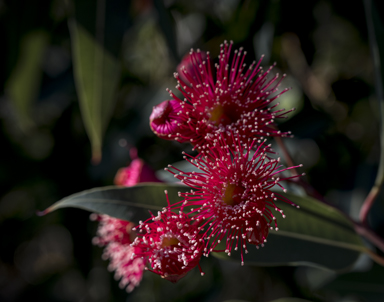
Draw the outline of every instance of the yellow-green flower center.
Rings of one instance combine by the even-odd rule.
[[[164,237],[162,241],[161,248],[169,247],[171,246],[175,246],[179,244],[177,243],[181,242],[177,239],[173,237]]]
[[[219,124],[227,125],[231,123],[232,123],[232,121],[229,115],[229,112],[226,112],[229,110],[225,110],[229,108],[224,108],[221,104],[217,104],[210,112],[210,116],[209,120],[215,124],[217,126],[221,125]]]
[[[231,206],[239,204],[241,202],[241,198],[244,191],[244,188],[241,186],[234,184],[228,184],[225,190],[223,198],[224,203]]]

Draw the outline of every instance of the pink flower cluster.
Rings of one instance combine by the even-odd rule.
[[[241,261],[244,265],[243,252],[248,253],[246,242],[256,245],[263,244],[266,240],[269,230],[273,225],[277,231],[276,219],[271,210],[271,208],[281,213],[285,217],[282,210],[277,207],[274,202],[278,198],[283,200],[292,205],[294,204],[279,194],[271,192],[271,188],[277,185],[284,189],[279,181],[292,177],[280,178],[280,173],[290,168],[281,168],[280,159],[268,159],[265,150],[269,147],[261,144],[256,147],[254,140],[250,146],[243,145],[233,137],[232,139],[238,143],[231,146],[226,145],[223,138],[213,141],[209,151],[200,152],[197,156],[183,156],[186,160],[196,167],[200,172],[184,172],[173,167],[169,171],[183,183],[192,188],[191,192],[179,194],[184,198],[181,202],[171,205],[173,209],[189,207],[194,207],[188,212],[192,219],[200,224],[203,231],[203,237],[206,241],[205,253],[208,254],[216,249],[217,245],[224,240],[226,245],[224,251],[230,255],[234,244],[236,250],[241,249]]]
[[[240,250],[242,265],[244,253],[248,253],[247,245],[263,246],[270,229],[278,229],[273,210],[286,217],[274,202],[278,199],[296,206],[281,194],[272,192],[272,187],[279,186],[285,191],[280,182],[293,177],[284,177],[283,172],[296,167],[283,168],[279,159],[271,158],[272,148],[266,144],[266,138],[271,136],[290,137],[291,133],[278,131],[275,120],[283,118],[292,110],[277,109],[277,104],[272,104],[287,88],[278,93],[278,88],[285,75],[269,77],[272,67],[265,71],[260,66],[262,59],[246,68],[245,61],[246,52],[241,49],[232,53],[232,43],[223,42],[217,64],[213,64],[208,52],[192,51],[183,60],[175,74],[180,97],[168,90],[172,98],[154,107],[149,121],[152,131],[161,138],[191,143],[199,153],[195,156],[185,154],[184,158],[197,169],[192,172],[185,172],[171,166],[166,169],[192,190],[179,194],[183,201],[166,206],[163,211],[132,228],[132,224],[113,218],[98,215],[100,226],[95,243],[106,246],[104,256],[111,259],[110,268],[116,270],[116,277],[122,277],[121,284],[131,290],[141,281],[143,267],[173,282],[177,281],[193,268],[198,266],[202,255],[208,256],[212,252],[224,252],[230,255],[232,250]],[[116,180],[118,184],[130,186],[143,180],[143,162],[135,158],[130,167],[120,170]]]
[[[145,260],[141,258],[133,258],[134,248],[130,246],[135,236],[132,230],[134,224],[130,222],[122,220],[105,215],[92,214],[90,219],[99,221],[99,227],[97,232],[97,236],[93,240],[93,244],[105,247],[103,254],[103,259],[110,259],[109,270],[115,271],[115,278],[120,280],[119,284],[121,288],[125,288],[129,292],[139,285],[142,278],[143,272],[145,265]]]
[[[168,90],[172,98],[154,107],[150,119],[150,125],[153,132],[161,138],[175,140],[181,142],[190,142],[199,150],[209,144],[213,137],[219,135],[223,137],[228,145],[232,144],[232,134],[236,134],[236,138],[242,143],[249,143],[256,138],[260,144],[264,137],[272,136],[289,137],[291,132],[280,132],[274,123],[275,119],[282,119],[290,110],[276,109],[277,104],[268,106],[288,89],[276,94],[281,81],[285,76],[281,77],[277,74],[271,79],[267,78],[273,67],[265,71],[260,66],[262,58],[257,62],[253,62],[247,69],[244,63],[246,54],[242,49],[235,51],[231,61],[231,55],[232,43],[225,42],[221,47],[219,62],[215,64],[216,73],[214,73],[209,53],[196,52],[192,50],[179,66],[179,72],[174,74],[178,83],[176,87],[183,96],[183,100],[176,96],[172,91]]]

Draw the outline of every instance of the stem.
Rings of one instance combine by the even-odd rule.
[[[358,234],[370,242],[374,245],[380,250],[384,253],[384,238],[382,238],[376,234],[373,230],[369,229],[366,225],[356,221],[353,219],[348,215],[337,208],[329,204],[329,206],[330,206],[337,210],[346,218],[352,223],[355,230],[357,234]],[[369,256],[370,254],[371,258],[379,264],[384,266],[384,259],[383,257],[368,249],[366,249],[365,251]]]
[[[351,222],[354,224],[354,228],[356,232],[360,235],[365,238],[373,244],[379,249],[383,252],[384,252],[384,239],[380,237],[366,226],[354,221]]]
[[[348,215],[341,211],[337,208],[330,204],[325,201],[322,195],[315,190],[311,185],[305,182],[305,181],[298,177],[293,179],[297,184],[301,185],[308,195],[320,200],[330,206],[334,208],[344,215],[353,225],[356,233],[360,235],[376,246],[379,249],[384,253],[384,239],[379,236],[371,230],[365,225],[355,221]],[[277,143],[281,149],[284,155],[285,160],[289,166],[295,166],[292,158],[281,137],[274,137]],[[380,187],[374,186],[371,191],[366,200],[366,201],[362,207],[366,206],[370,207],[379,192]],[[380,264],[384,266],[384,258],[378,255],[372,251],[367,249],[366,251],[371,257],[375,261]],[[294,169],[290,169],[293,176],[299,175],[295,169]]]
[[[380,256],[374,252],[368,249],[367,248],[366,252],[375,262],[383,266],[384,266],[384,258]]]
[[[364,201],[362,206],[360,210],[359,216],[360,220],[363,224],[367,224],[367,222],[368,214],[375,201],[377,196],[379,193],[381,188],[381,184],[377,185],[376,183],[372,188],[368,195]]]
[[[382,77],[383,67],[381,63],[379,44],[381,41],[376,39],[382,35],[383,29],[380,19],[377,15],[377,11],[373,9],[373,4],[371,0],[365,0],[364,4],[366,15],[367,25],[372,58],[374,67],[375,83],[375,87],[380,109],[380,150],[381,148],[379,166],[376,178],[375,183],[365,200],[361,208],[359,217],[362,223],[366,225],[368,214],[381,189],[384,179],[384,107],[383,86],[384,82]],[[381,31],[381,33],[377,33],[377,31]],[[380,45],[383,49],[384,46]]]

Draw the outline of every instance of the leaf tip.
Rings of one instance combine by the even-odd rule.
[[[36,211],[36,215],[40,217],[44,216],[50,212],[49,209],[48,207],[48,209],[41,211]]]
[[[91,161],[93,165],[97,165],[100,164],[102,157],[102,153],[100,149],[101,148],[94,148],[92,152],[92,157]]]

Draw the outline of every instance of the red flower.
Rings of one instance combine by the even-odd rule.
[[[117,185],[127,186],[127,187],[136,185],[137,183],[150,182],[160,182],[156,176],[154,172],[142,159],[137,156],[137,148],[130,148],[130,154],[132,161],[129,166],[119,169],[115,176],[114,183]]]
[[[284,189],[279,181],[289,178],[279,178],[280,173],[295,167],[283,168],[279,163],[281,158],[271,159],[266,156],[265,150],[269,146],[259,145],[252,155],[254,142],[247,147],[242,145],[238,142],[231,147],[227,146],[224,139],[215,140],[211,147],[203,148],[201,153],[197,157],[189,156],[184,158],[201,171],[199,172],[184,172],[174,168],[180,173],[170,172],[182,182],[192,188],[191,192],[180,193],[184,200],[171,206],[172,209],[193,207],[189,214],[192,218],[198,222],[205,231],[203,239],[207,239],[206,253],[212,252],[222,240],[226,239],[225,252],[230,254],[233,244],[236,250],[240,247],[243,264],[243,251],[247,252],[246,242],[257,245],[265,242],[268,235],[268,228],[277,227],[275,219],[271,209],[278,211],[284,216],[282,211],[275,204],[275,200],[280,199],[292,205],[295,205],[280,194],[270,191],[276,185]]]
[[[184,72],[188,74],[188,77],[193,77],[191,78],[196,79],[198,78],[200,73],[199,66],[200,64],[204,64],[204,62],[207,58],[207,53],[203,52],[199,52],[199,56],[196,57],[192,51],[191,53],[187,53],[183,58],[179,65],[176,68],[179,75],[183,81],[183,82],[188,83],[190,82],[187,77],[184,76]]]
[[[204,242],[199,234],[197,225],[191,223],[191,219],[183,213],[177,214],[165,209],[163,212],[159,213],[157,217],[153,217],[146,222],[141,224],[135,228],[139,233],[132,245],[135,249],[135,253],[132,259],[144,259],[150,266],[149,270],[172,282],[176,282],[192,269],[198,265],[201,257],[204,246]]]
[[[216,66],[216,74],[212,73],[211,62],[209,53],[195,52],[191,51],[190,55],[185,59],[187,63],[175,77],[178,82],[177,89],[183,94],[184,100],[179,99],[172,91],[168,91],[174,100],[164,102],[154,108],[150,121],[151,127],[157,135],[163,138],[174,139],[181,142],[190,142],[199,149],[218,133],[226,140],[227,144],[231,144],[232,132],[237,135],[242,143],[248,143],[255,138],[261,140],[266,136],[290,136],[290,132],[282,132],[278,130],[274,122],[276,118],[283,118],[289,111],[274,109],[278,104],[268,107],[272,102],[288,89],[277,93],[281,81],[285,76],[279,79],[278,73],[271,79],[266,79],[273,66],[264,72],[260,66],[262,58],[257,62],[253,62],[247,70],[244,63],[246,53],[241,49],[235,52],[232,60],[230,60],[232,44],[225,43],[221,47],[219,62]]]

